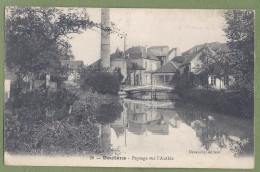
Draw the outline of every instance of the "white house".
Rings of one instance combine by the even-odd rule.
[[[216,64],[216,60],[218,57],[217,53],[214,51],[220,51],[218,50],[212,50],[209,46],[205,46],[201,48],[196,50],[194,48],[190,49],[194,51],[188,51],[184,53],[183,52],[182,58],[184,59],[183,63],[179,66],[180,74],[189,77],[192,75],[190,74],[198,75],[205,71],[205,65],[214,64]],[[208,84],[209,88],[214,89],[227,89],[237,81],[234,76],[226,76],[222,75],[221,77],[219,76],[214,75],[210,74],[206,74],[208,75]],[[203,85],[199,84],[197,84],[198,89],[199,88],[203,88]],[[207,57],[204,53],[206,53],[211,54]],[[229,53],[231,52],[226,52],[227,55],[231,54]],[[221,66],[219,69],[214,69],[217,70],[221,70]],[[221,43],[222,47],[224,46]]]

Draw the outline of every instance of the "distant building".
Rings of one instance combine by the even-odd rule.
[[[168,52],[169,54],[169,47],[167,46],[152,46],[147,49],[148,54],[155,56],[160,62],[160,66],[162,66],[167,62],[169,61]]]
[[[155,81],[156,80],[152,81],[152,72],[159,68],[161,66],[160,61],[157,57],[150,52],[149,53],[147,52],[145,47],[139,46],[135,47],[132,47],[130,48],[126,51],[127,59],[134,63],[135,63],[145,69],[142,76],[136,75],[136,78],[140,80],[141,82],[142,83],[137,85],[149,85],[153,83],[151,82],[157,82]]]
[[[75,71],[80,69],[84,66],[84,62],[80,60],[61,60],[62,67],[63,66],[65,66],[68,70]]]
[[[135,46],[128,49],[124,52],[118,49],[110,55],[110,70],[112,71],[116,69],[116,68],[120,68],[121,72],[124,77],[123,82],[129,85],[146,85],[157,84],[158,81],[156,77],[152,77],[152,73],[158,69],[163,65],[169,63],[169,56],[174,57],[177,53],[177,49],[173,48],[170,52],[168,46],[153,46],[148,48],[141,46]],[[87,67],[91,70],[98,70],[102,68],[101,60],[99,60]]]
[[[222,68],[219,63],[216,62],[218,61],[225,60],[219,58],[228,58],[228,56],[233,55],[234,55],[234,52],[231,52],[227,46],[227,44],[223,43],[213,42],[215,43],[208,43],[200,45],[195,46],[189,50],[183,53],[182,52],[182,56],[178,56],[173,59],[173,62],[174,60],[178,66],[179,64],[180,75],[185,76],[193,83],[199,88],[203,88],[206,84],[195,82],[197,76],[201,75],[202,73],[206,74],[208,78],[206,82],[208,82],[208,87],[211,89],[227,89],[236,82],[238,81],[237,77],[235,76],[225,76]],[[205,64],[207,68],[208,66],[214,67],[214,70],[221,74],[222,73],[222,77],[217,76],[211,73],[210,72],[206,73],[205,69],[203,71],[203,67],[205,68]],[[209,53],[209,57],[205,57],[205,52]]]

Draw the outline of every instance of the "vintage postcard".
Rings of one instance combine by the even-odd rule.
[[[225,168],[248,169],[254,168],[254,24],[255,14],[254,10],[182,9],[87,8],[26,7],[7,6],[5,10],[5,67],[4,94],[5,98],[4,121],[4,160],[6,165],[43,166],[129,167],[180,168]]]

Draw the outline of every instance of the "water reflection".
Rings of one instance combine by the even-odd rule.
[[[102,125],[101,130],[101,141],[107,149],[112,149],[114,154],[127,155],[159,155],[179,154],[188,153],[190,150],[195,151],[214,151],[224,155],[240,156],[251,155],[253,154],[253,121],[224,115],[218,115],[204,111],[193,106],[181,103],[176,103],[169,101],[159,101],[137,100],[124,99],[121,103],[123,107],[121,114],[118,118],[109,124]]]

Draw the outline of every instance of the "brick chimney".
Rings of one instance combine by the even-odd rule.
[[[102,8],[101,11],[101,45],[101,55],[100,53],[101,61],[101,66],[104,68],[110,68],[110,34],[108,30],[106,29],[110,29],[110,13],[108,8]]]

